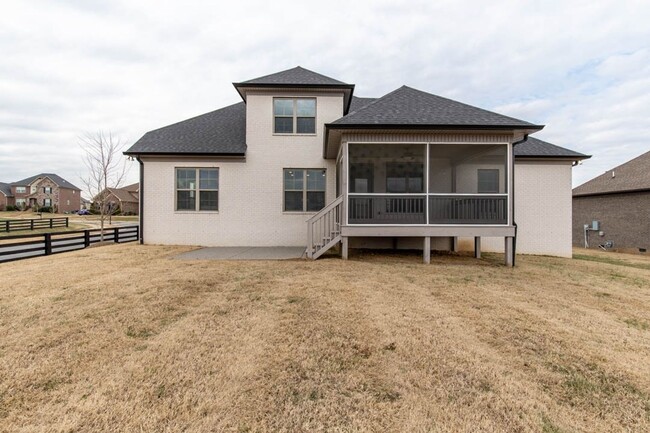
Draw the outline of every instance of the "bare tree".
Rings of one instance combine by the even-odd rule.
[[[80,145],[84,153],[83,159],[87,170],[87,175],[81,178],[100,217],[100,227],[101,231],[100,240],[104,241],[104,230],[105,222],[118,208],[109,200],[110,194],[109,188],[120,188],[127,172],[127,166],[121,152],[125,143],[110,132],[106,133],[100,131],[95,133],[86,133],[80,140]]]

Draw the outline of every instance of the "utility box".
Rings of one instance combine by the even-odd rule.
[[[599,221],[597,220],[593,220],[591,230],[595,231],[599,231],[600,229],[599,225]]]

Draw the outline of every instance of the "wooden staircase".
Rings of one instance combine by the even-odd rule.
[[[307,257],[315,260],[341,241],[341,229],[343,196],[340,196],[333,201],[307,221],[308,231]]]

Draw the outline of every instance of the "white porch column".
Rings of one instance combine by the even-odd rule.
[[[349,237],[345,236],[341,238],[341,255],[343,260],[347,260],[348,258],[348,238]]]
[[[427,236],[424,237],[423,248],[423,262],[426,264],[430,264],[431,248],[431,238]]]
[[[458,252],[458,237],[453,237],[452,240],[452,252]]]
[[[474,257],[478,259],[482,258],[481,257],[481,238],[482,237],[478,236],[474,238]]]

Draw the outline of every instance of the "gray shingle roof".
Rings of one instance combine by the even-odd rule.
[[[29,177],[13,183],[10,185],[17,186],[27,186],[39,178],[48,177],[53,181],[61,188],[73,189],[78,190],[82,190],[61,177],[56,174],[50,173],[42,173],[37,175]]]
[[[650,190],[650,151],[643,154],[598,176],[591,180],[573,189],[573,196],[604,194],[611,193],[618,193],[630,191]]]
[[[306,69],[299,66],[297,67],[268,75],[256,78],[239,83],[235,83],[235,86],[240,85],[289,85],[294,86],[298,85],[317,86],[339,86],[348,84],[340,81]]]
[[[345,116],[331,123],[331,127],[360,126],[423,126],[508,127],[534,129],[541,129],[542,127],[520,120],[485,110],[415,89],[403,85],[398,89],[356,110],[350,112]]]
[[[590,156],[543,141],[533,137],[528,137],[527,141],[519,144],[514,147],[514,153],[515,157],[534,157],[538,158],[549,157],[555,157],[574,158],[579,160],[591,158]]]
[[[377,98],[363,97],[353,97],[350,106],[349,112],[357,111],[358,110],[368,104],[377,100]]]
[[[11,185],[7,183],[1,182],[0,183],[0,192],[4,193],[4,195],[8,196],[12,196],[11,187]]]
[[[236,104],[155,130],[148,132],[127,150],[124,154],[207,154],[244,155],[246,151],[246,110],[244,101]]]

